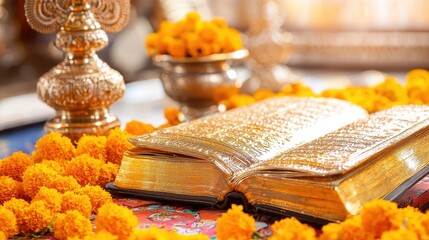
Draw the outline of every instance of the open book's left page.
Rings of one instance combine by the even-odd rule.
[[[244,169],[257,162],[266,161],[277,155],[290,149],[315,139],[350,123],[367,117],[366,111],[359,107],[348,102],[335,99],[319,98],[283,97],[268,100],[244,107],[200,119],[194,121],[158,131],[131,139],[134,145],[142,148],[184,155],[193,158],[211,161],[224,173],[231,177],[234,173]]]

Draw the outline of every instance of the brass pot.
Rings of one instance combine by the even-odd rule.
[[[163,68],[160,77],[165,91],[168,96],[180,104],[181,110],[189,121],[218,111],[217,106],[218,101],[227,96],[238,92],[242,86],[243,82],[237,76],[237,71],[230,65],[235,61],[242,60],[248,56],[248,51],[244,49],[229,53],[213,54],[209,56],[194,58],[175,58],[169,55],[155,55],[152,59],[155,64]]]

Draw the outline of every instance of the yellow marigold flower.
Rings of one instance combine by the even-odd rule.
[[[84,237],[84,240],[119,240],[118,237],[119,236],[114,235],[109,232],[105,230],[101,230],[93,234],[88,235]]]
[[[374,235],[377,238],[379,238],[383,232],[391,230],[393,225],[391,221],[397,212],[398,210],[396,203],[384,200],[374,200],[365,204],[364,204],[363,208],[360,213],[361,217],[362,226],[365,230],[367,232]]]
[[[156,33],[151,33],[149,34],[148,34],[145,40],[145,48],[146,46],[147,53],[149,56],[154,55],[158,53],[158,48],[157,50],[158,43],[160,40],[160,35]]]
[[[204,41],[210,43],[216,41],[217,37],[221,34],[220,31],[220,30],[216,25],[209,23],[204,23],[202,28],[200,32],[199,33],[199,37]]]
[[[170,239],[183,239],[184,236],[179,235],[177,232],[173,231],[167,231],[167,230],[152,226],[152,227],[145,229],[136,229],[133,234],[133,239],[138,240],[147,240],[151,239],[155,240]]]
[[[188,49],[190,56],[195,57],[200,57],[207,56],[211,54],[212,54],[212,48],[210,44],[210,43],[204,41],[202,38],[195,34],[194,34],[187,36],[186,43],[186,48]]]
[[[138,220],[131,210],[125,207],[118,205],[114,203],[108,203],[99,208],[98,213],[95,220],[96,232],[104,230],[109,232],[115,235],[120,239],[129,239],[132,235],[134,231],[138,224]]]
[[[22,195],[22,183],[13,179],[13,178],[6,176],[0,176],[0,204],[2,204],[7,201],[15,197],[16,198],[20,198]]]
[[[7,240],[8,238],[6,235],[3,231],[0,231],[0,240]]]
[[[61,213],[67,213],[67,211],[75,210],[82,214],[84,217],[89,218],[91,215],[92,206],[91,203],[89,196],[85,195],[82,195],[69,191],[64,193],[62,198],[61,205]]]
[[[314,97],[318,95],[314,93],[312,89],[306,86],[300,82],[295,82],[297,83],[293,83],[285,85],[280,91],[279,94],[289,96],[299,96]]]
[[[33,160],[32,160],[31,156],[28,155],[20,151],[16,152],[14,152],[11,156],[7,157],[2,160],[0,160],[0,176],[7,176],[11,177],[15,180],[20,181],[22,181],[22,175],[26,169],[30,166],[34,164]]]
[[[392,223],[392,229],[399,229],[404,228],[412,231],[416,233],[419,239],[424,239],[425,236],[429,235],[429,231],[425,227],[425,220],[429,220],[429,217],[421,212],[419,209],[409,206],[403,208],[399,208],[396,213],[390,220]]]
[[[234,29],[229,28],[224,30],[226,35],[223,48],[223,52],[232,52],[243,48],[243,44],[240,36],[240,32]]]
[[[136,135],[140,135],[153,132],[155,129],[155,127],[151,124],[147,124],[140,121],[134,120],[131,121],[126,123],[125,130],[126,131],[131,134]]]
[[[171,34],[172,31],[174,26],[174,23],[169,21],[162,21],[159,28],[159,34],[163,35],[167,35]]]
[[[62,176],[58,175],[54,177],[53,177],[51,182],[47,185],[47,187],[55,189],[60,193],[64,193],[68,191],[72,191],[81,187],[81,186],[76,180],[76,179],[71,176]]]
[[[102,187],[105,187],[106,184],[113,181],[115,179],[118,172],[120,166],[116,164],[109,162],[104,164],[103,164],[100,170],[98,178],[98,183],[96,184]]]
[[[183,25],[185,33],[188,32],[196,32],[200,31],[201,28],[203,23],[202,24],[200,16],[198,13],[194,12],[191,12],[187,14],[184,21],[183,20],[184,27]],[[183,33],[182,34],[183,36]]]
[[[286,218],[280,221],[277,221],[272,225],[273,235],[268,239],[273,240],[300,240],[316,240],[316,234],[315,230],[311,227],[305,224],[300,223],[298,220],[292,217],[293,218]]]
[[[25,210],[23,218],[23,224],[21,229],[24,234],[36,233],[40,232],[44,230],[52,223],[54,215],[51,211],[46,205],[43,201],[33,201]]]
[[[417,78],[421,78],[429,80],[429,72],[427,70],[423,69],[413,69],[407,73],[406,80]]]
[[[36,150],[33,154],[33,158],[34,162],[40,162],[43,160],[53,160],[62,162],[74,158],[75,148],[71,141],[68,137],[64,136],[57,132],[52,132],[45,135],[38,140],[35,145]]]
[[[62,163],[52,160],[44,160],[39,163],[43,165],[48,167],[55,171],[59,174],[61,175],[65,174],[65,170]]]
[[[183,19],[174,23],[172,28],[171,31],[171,36],[174,38],[180,38],[182,34],[183,34],[187,31],[186,30],[185,20]]]
[[[17,234],[18,234],[18,228],[17,221],[16,217],[12,211],[2,206],[0,206],[0,231],[4,233],[5,234],[7,238],[9,238]]]
[[[18,228],[19,232],[22,232],[22,227],[24,224],[25,209],[30,205],[29,203],[22,199],[12,198],[12,199],[4,203],[3,206],[13,212],[16,218]]]
[[[382,234],[380,238],[380,240],[419,240],[424,238],[419,238],[416,233],[411,230],[407,229],[398,229],[396,230],[392,230],[384,232]]]
[[[89,196],[91,204],[93,213],[97,213],[98,209],[104,204],[112,202],[112,198],[111,194],[104,190],[99,186],[95,186],[87,185],[83,187],[75,190],[74,192],[77,194]]]
[[[255,101],[259,101],[276,96],[276,94],[270,90],[266,89],[258,89],[253,95],[253,99],[254,97]]]
[[[218,18],[214,18],[211,20],[211,24],[212,23],[218,27],[222,29],[227,28],[228,26],[226,20],[222,18],[216,17]]]
[[[92,234],[92,224],[90,220],[84,216],[80,212],[72,210],[64,214],[57,214],[53,227],[54,237],[60,240],[66,240],[69,238],[73,238],[82,239],[86,236]]]
[[[227,212],[222,214],[222,216],[217,219],[217,224],[216,229],[217,233],[217,237],[221,240],[225,239],[248,240],[256,230],[255,221],[253,217],[243,212],[243,206],[233,204]]]
[[[375,239],[373,234],[372,232],[368,232],[362,225],[360,216],[356,216],[345,220],[345,221],[340,224],[341,227],[338,234],[339,238],[337,239],[358,240],[371,240]]]
[[[169,54],[174,57],[182,58],[186,57],[186,47],[185,42],[181,39],[174,39],[169,43],[168,48],[168,54]]]
[[[319,240],[336,240],[340,239],[339,237],[339,233],[341,229],[341,228],[340,224],[336,223],[330,223],[328,224],[323,226],[322,228],[322,232],[319,237]]]
[[[221,102],[228,110],[231,109],[238,107],[245,106],[251,104],[255,102],[255,99],[251,96],[244,94],[236,94],[238,95],[233,95],[226,100]]]
[[[133,146],[127,139],[133,136],[125,131],[121,131],[118,127],[110,132],[107,138],[106,145],[106,152],[107,160],[110,162],[121,165],[120,164],[123,156],[123,152],[126,150],[133,148]]]
[[[86,154],[94,158],[99,159],[104,161],[106,158],[106,153],[105,146],[107,139],[105,136],[99,136],[85,135],[81,137],[77,143],[76,151],[75,156]]]
[[[201,21],[201,17],[199,13],[194,11],[190,11],[192,12],[187,13],[185,17],[186,20],[191,21],[198,22],[196,21]]]
[[[89,184],[93,185],[97,185],[100,168],[104,165],[103,161],[89,156],[88,154],[84,154],[78,156],[74,158],[65,165],[65,169],[66,175],[74,177],[78,183],[82,186]]]
[[[407,91],[409,97],[412,101],[416,101],[418,100],[425,104],[429,104],[429,74],[424,75],[423,73],[421,76],[415,74],[415,76],[409,74],[409,76],[407,76],[405,87]]]
[[[174,38],[171,36],[160,36],[160,37],[157,43],[157,50],[158,54],[167,54],[168,52],[168,48],[169,44],[173,41]]]
[[[56,178],[60,176],[59,173],[44,164],[39,163],[31,166],[27,168],[22,177],[23,181],[23,187],[25,194],[32,198],[36,195],[40,188],[44,186],[49,186],[53,183]]]
[[[47,208],[49,208],[52,212],[53,213],[59,213],[61,210],[61,208],[62,194],[60,193],[55,189],[48,188],[44,187],[41,187],[37,194],[35,196],[32,200],[33,201],[37,201],[39,200],[44,202]]]

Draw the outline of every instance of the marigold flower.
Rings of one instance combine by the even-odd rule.
[[[409,72],[406,78],[406,81],[405,88],[411,101],[415,102],[420,101],[420,102],[425,104],[429,104],[429,74],[427,71],[423,70],[416,70]]]
[[[115,235],[120,239],[127,239],[131,237],[134,231],[138,224],[138,220],[131,210],[125,207],[118,205],[114,203],[108,203],[99,208],[98,213],[95,220],[96,232],[103,230],[105,230]]]
[[[108,162],[108,163],[103,164],[100,170],[98,178],[98,183],[96,184],[102,187],[105,187],[106,184],[110,182],[114,181],[118,172],[120,166],[119,165]]]
[[[17,221],[16,217],[12,211],[2,206],[0,206],[0,231],[4,233],[5,234],[7,238],[9,238],[17,234],[18,234],[18,228]]]
[[[17,181],[22,181],[22,175],[25,170],[30,166],[34,164],[33,160],[32,160],[31,156],[28,155],[20,151],[16,152],[14,152],[11,156],[7,157],[2,160],[0,160],[0,176],[8,176],[12,178]]]
[[[65,170],[62,163],[52,160],[44,160],[39,163],[43,165],[48,167],[55,171],[59,174],[61,175],[65,174]]]
[[[138,240],[142,240],[157,239],[161,240],[162,239],[185,239],[185,235],[179,235],[177,232],[173,231],[167,231],[167,230],[152,226],[152,227],[145,229],[136,229],[133,234],[133,239]]]
[[[396,203],[384,200],[374,200],[365,204],[364,204],[363,208],[360,213],[362,223],[361,223],[366,232],[373,234],[377,238],[379,238],[383,232],[387,231],[392,229],[393,223],[392,225],[392,220],[396,213],[398,209]]]
[[[277,221],[272,225],[273,235],[268,239],[273,240],[281,239],[286,240],[316,240],[316,234],[315,230],[311,227],[305,224],[300,223],[298,220],[292,217],[293,218],[286,218],[280,221]]]
[[[341,227],[338,234],[339,238],[337,239],[358,240],[370,240],[375,239],[374,235],[372,232],[368,232],[362,225],[361,218],[359,215],[348,219],[341,223],[340,224]]]
[[[319,240],[336,240],[340,239],[339,237],[339,233],[341,229],[341,227],[339,223],[330,223],[328,224],[323,226],[322,228],[322,232],[319,237]]]
[[[59,173],[52,169],[52,168],[40,163],[31,166],[27,168],[22,177],[23,181],[23,190],[29,197],[33,198],[37,193],[41,187],[45,186],[49,186],[53,183],[56,178],[60,176]]]
[[[84,237],[84,240],[118,240],[118,236],[114,235],[109,232],[105,230],[101,230],[93,234],[88,235]],[[148,238],[147,240],[149,240]]]
[[[243,44],[240,36],[240,32],[234,29],[229,28],[224,30],[227,37],[225,37],[224,45],[222,48],[223,52],[227,53],[228,52],[232,52],[243,48]]]
[[[106,145],[106,151],[107,161],[120,165],[123,156],[123,152],[126,150],[133,148],[133,146],[127,139],[133,136],[125,131],[121,131],[118,127],[110,132],[107,138]]]
[[[75,190],[74,192],[77,194],[89,196],[92,208],[92,213],[97,213],[98,209],[104,204],[112,202],[112,198],[111,194],[104,190],[99,186],[95,186],[87,185],[83,187]]]
[[[257,90],[253,95],[253,99],[254,97],[255,101],[259,101],[276,96],[277,95],[270,90],[266,89],[261,89]]]
[[[67,213],[67,211],[75,210],[82,214],[84,217],[89,218],[91,215],[92,206],[91,205],[90,197],[86,195],[82,195],[74,193],[74,192],[69,191],[64,193],[62,198],[61,205],[61,213]]]
[[[188,49],[190,56],[195,57],[200,57],[207,56],[213,53],[212,50],[211,44],[206,42],[198,36],[196,35],[191,35],[191,36],[187,38],[186,44],[186,48]]]
[[[92,157],[96,159],[99,159],[105,161],[106,157],[106,152],[105,147],[107,139],[105,136],[99,136],[85,135],[81,137],[77,143],[76,151],[75,155],[78,156],[83,154],[87,154]]]
[[[133,120],[126,123],[125,130],[126,131],[131,134],[136,135],[140,135],[153,132],[155,129],[155,128],[152,124],[148,124],[135,120]]]
[[[74,158],[75,148],[71,141],[68,137],[64,136],[57,132],[52,132],[45,135],[38,140],[35,145],[36,150],[33,154],[33,160],[37,163],[43,160],[53,160],[61,162]]]
[[[23,224],[21,227],[21,231],[25,234],[36,233],[40,232],[44,230],[52,223],[54,215],[51,211],[46,205],[43,201],[33,201],[29,206],[25,208],[23,219]]]
[[[222,214],[222,216],[217,219],[217,224],[216,229],[217,233],[217,237],[221,240],[225,239],[248,240],[256,230],[255,221],[253,217],[243,212],[243,206],[233,204],[227,212]]]
[[[25,210],[30,204],[24,200],[22,199],[12,198],[12,199],[4,203],[3,206],[13,212],[16,218],[18,229],[19,232],[22,232],[22,227],[24,223]]]
[[[0,240],[7,240],[8,238],[6,235],[3,231],[0,231]]]
[[[289,96],[299,96],[314,97],[318,95],[314,93],[312,89],[307,86],[306,86],[300,82],[295,82],[297,83],[293,83],[285,85],[279,92],[280,95]]]
[[[151,33],[147,35],[145,41],[145,48],[146,46],[147,53],[149,56],[154,55],[158,52],[157,45],[158,47],[158,43],[160,40],[160,34],[155,33]]]
[[[92,233],[92,224],[90,220],[82,215],[79,211],[71,210],[64,214],[57,214],[53,227],[54,237],[60,240],[64,239],[65,240],[69,238],[76,238],[81,239],[86,236]]]
[[[380,240],[405,240],[403,239],[410,240],[419,240],[423,238],[419,238],[417,234],[413,231],[408,229],[398,229],[396,230],[392,230],[384,232],[382,234],[380,238]]]
[[[71,176],[64,176],[58,175],[54,177],[53,177],[51,182],[47,185],[48,188],[52,188],[57,190],[60,193],[64,193],[68,191],[73,191],[76,189],[80,188],[81,186],[76,180],[76,179]]]
[[[171,126],[174,126],[179,124],[184,121],[184,118],[180,111],[177,107],[167,107],[165,108],[164,109],[164,116],[167,120],[170,125],[171,123]]]
[[[429,224],[429,216],[422,213],[419,209],[409,206],[403,208],[398,208],[394,216],[389,220],[392,224],[392,229],[399,229],[404,228],[412,231],[416,233],[419,239],[424,239],[425,236],[429,235],[429,230],[428,232],[425,226],[425,220],[428,220]]]
[[[0,176],[0,204],[2,204],[7,201],[15,197],[16,198],[20,198],[22,195],[22,183],[18,181],[14,180],[14,179],[8,176]]]
[[[186,57],[186,47],[185,42],[181,39],[173,39],[169,44],[167,49],[168,53],[169,54],[174,57],[182,58]]]
[[[103,164],[103,161],[98,159],[93,158],[86,154],[75,157],[65,165],[65,169],[66,175],[73,176],[76,180],[81,186],[85,186],[87,184],[96,185],[98,180],[99,172]]]
[[[238,107],[245,106],[251,104],[255,102],[255,99],[251,96],[244,94],[236,94],[238,95],[233,95],[231,96],[227,99],[221,102],[226,108],[227,110],[232,109]]]
[[[52,212],[53,213],[59,213],[61,210],[62,194],[60,193],[55,189],[45,187],[41,187],[37,194],[35,196],[32,200],[33,201],[39,201],[39,200],[44,202],[47,208],[49,208]]]

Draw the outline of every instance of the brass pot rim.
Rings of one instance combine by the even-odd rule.
[[[212,54],[207,56],[201,57],[188,57],[180,58],[165,54],[161,54],[153,55],[152,58],[153,62],[156,63],[170,62],[179,63],[188,63],[209,62],[219,61],[232,60],[240,60],[245,58],[249,55],[249,51],[246,49],[241,49],[236,51],[227,53],[222,53]]]

